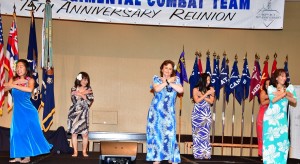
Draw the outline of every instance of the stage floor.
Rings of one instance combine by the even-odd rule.
[[[36,164],[40,164],[38,163],[45,164],[99,164],[99,152],[89,152],[89,157],[85,158],[80,154],[77,158],[71,157],[71,154],[59,154],[53,153],[39,156],[31,158],[31,162],[29,163]],[[186,154],[181,154],[182,164],[190,164],[207,163],[214,164],[235,163],[247,164],[254,163],[262,163],[262,161],[257,157],[243,157],[233,156],[235,157],[229,156],[214,156],[209,160],[198,160],[194,159],[192,155]],[[133,163],[138,164],[151,164],[151,162],[149,162],[145,161],[146,154],[137,154],[136,161]],[[9,152],[0,152],[0,164],[4,164],[9,163]],[[289,159],[287,164],[300,164],[300,160],[294,159]],[[164,161],[160,164],[166,164],[169,162],[165,161]]]

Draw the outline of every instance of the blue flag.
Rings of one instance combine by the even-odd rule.
[[[46,70],[47,69],[43,69],[43,82],[41,92],[42,96],[42,100],[41,105],[44,109],[43,112],[42,129],[43,127],[44,132],[47,132],[50,128],[53,122],[53,115],[55,111],[55,107],[54,90],[54,74],[52,69]]]
[[[226,59],[224,55],[221,66],[220,79],[220,83],[221,87],[227,86],[225,85],[228,83],[229,79],[229,68],[226,62]]]
[[[208,54],[206,61],[206,68],[205,73],[209,74],[211,77],[211,72],[210,59],[209,55]]]
[[[290,78],[288,68],[288,63],[286,60],[284,63],[284,69],[286,73],[286,82],[289,83],[290,83]]]
[[[183,87],[184,81],[188,83],[187,73],[186,72],[185,57],[184,58],[185,52],[183,51],[180,56],[177,67],[176,72],[176,76],[177,76],[180,78],[180,82]]]
[[[244,100],[248,98],[249,94],[250,81],[251,81],[248,65],[247,58],[245,58],[244,61],[243,69],[241,79],[242,90],[243,94],[242,95],[244,96],[242,96]]]
[[[197,84],[200,78],[200,75],[198,65],[198,60],[196,56],[195,60],[192,73],[189,79],[190,87],[190,98],[194,97],[193,96],[193,89]]]
[[[219,65],[219,59],[214,58],[213,63],[214,67],[213,72],[211,78],[211,83],[215,90],[216,97],[219,101],[220,91],[221,86],[220,82],[220,78]]]
[[[37,68],[38,56],[37,41],[36,37],[35,20],[33,12],[32,14],[30,26],[29,40],[28,49],[27,59],[31,61],[32,62],[29,62],[31,70],[33,71],[33,77],[35,81],[35,83],[33,93],[31,97],[31,101],[36,108],[38,110],[41,102],[41,99],[39,85],[39,77]]]
[[[50,1],[47,1],[45,5],[44,19],[43,34],[43,42],[42,47],[43,45],[42,58],[43,77],[42,94],[42,100],[41,104],[44,108],[43,114],[42,127],[45,133],[46,132],[50,129],[50,128],[53,122],[53,115],[55,111],[54,90],[54,74],[53,65],[52,36],[52,13]]]
[[[241,81],[241,80],[239,76],[239,72],[237,64],[237,61],[235,61],[233,65],[231,73],[228,87],[226,87],[226,97],[227,103],[229,99],[229,95],[235,91],[235,96],[239,103],[241,104],[242,96],[243,92],[242,94]]]

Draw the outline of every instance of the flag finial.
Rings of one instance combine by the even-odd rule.
[[[275,51],[274,58],[275,60],[277,57],[277,53]]]
[[[197,50],[196,49],[195,56],[199,56],[199,51]]]
[[[266,60],[266,61],[269,60],[269,55],[267,53]]]
[[[217,56],[218,61],[220,58],[219,53]]]
[[[258,60],[260,59],[260,57],[256,52],[255,57],[255,59]]]
[[[14,2],[13,10],[14,9],[13,13],[16,13],[16,7]]]
[[[215,51],[213,54],[214,59],[215,58],[216,58],[217,55]]]
[[[244,58],[244,60],[247,59],[247,51]]]
[[[228,66],[229,63],[229,59],[227,57],[226,62]]]
[[[286,55],[286,63],[288,60],[288,55]]]
[[[183,46],[183,53],[184,51],[184,44]]]
[[[237,53],[235,56],[235,61],[239,60],[238,59]]]
[[[208,49],[206,53],[207,57],[211,56],[210,55],[210,51]]]
[[[223,53],[223,57],[227,57],[225,56],[227,55],[225,51]]]

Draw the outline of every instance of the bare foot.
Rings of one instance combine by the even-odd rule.
[[[88,157],[89,155],[85,152],[82,153],[83,157]]]
[[[11,160],[9,160],[10,163],[14,163],[22,161],[21,160],[21,158],[15,158]]]
[[[71,156],[73,157],[77,157],[78,156],[78,152],[73,152],[75,153]]]
[[[30,161],[30,157],[28,157],[24,158],[24,159],[19,162],[21,163],[29,163]]]

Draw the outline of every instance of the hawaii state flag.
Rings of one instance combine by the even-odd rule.
[[[2,108],[4,104],[5,95],[4,94],[4,90],[5,86],[4,88],[5,77],[4,62],[5,57],[4,54],[4,47],[3,34],[2,21],[2,17],[0,12],[0,116],[2,116],[2,112],[3,110]]]
[[[257,97],[260,91],[260,85],[261,77],[260,70],[259,61],[257,60],[254,61],[254,66],[252,75],[250,83],[250,90],[249,103],[256,95]]]
[[[187,73],[186,72],[185,57],[184,58],[185,52],[183,51],[180,56],[176,70],[176,77],[177,75],[180,79],[180,82],[183,87],[184,81],[188,83]]]
[[[218,59],[215,57],[213,61],[213,66],[214,64],[213,72],[211,76],[211,83],[215,90],[216,97],[219,101],[220,91],[221,85],[220,78],[219,63],[219,59]]]
[[[196,86],[199,81],[200,77],[200,74],[198,68],[198,60],[196,55],[195,60],[192,73],[189,79],[190,87],[190,98],[193,98],[193,90],[195,86]]]
[[[9,79],[13,78],[15,69],[15,62],[19,59],[18,46],[18,36],[16,22],[16,15],[17,14],[13,13],[13,19],[10,30],[8,38],[6,55],[5,62],[4,61],[6,70],[7,68],[8,74],[8,79]],[[11,93],[9,91],[8,93],[8,107],[7,107],[9,112],[11,110],[13,105]]]
[[[248,65],[247,58],[245,58],[244,61],[242,74],[241,79],[241,83],[243,94],[242,93],[243,97],[244,100],[248,98],[249,94],[250,79],[250,75]]]

